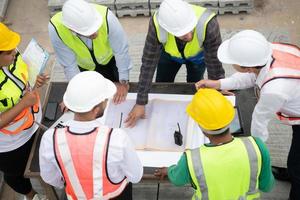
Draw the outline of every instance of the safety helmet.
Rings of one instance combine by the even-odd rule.
[[[219,92],[217,90],[205,88],[206,89],[201,89],[197,91],[192,100],[188,105],[186,109],[187,114],[197,122],[202,130],[209,134],[218,134],[225,131],[220,131],[220,129],[226,130],[234,118],[235,112],[233,106],[230,101]]]
[[[160,26],[170,33],[177,37],[183,36],[193,30],[196,26],[197,22],[197,18],[193,9],[191,5],[186,2],[182,0],[164,0],[161,4],[159,10],[158,9],[157,19]]]
[[[12,50],[16,48],[20,42],[20,35],[17,33],[12,31],[4,24],[0,22],[0,51],[8,51]]]
[[[271,45],[262,34],[256,31],[252,30],[245,30],[236,34],[232,37],[221,44],[218,50],[218,59],[223,63],[230,64],[234,64],[245,67],[251,67],[262,66],[266,64],[270,58],[272,54],[272,50]]]
[[[85,71],[78,74],[71,79],[68,85],[65,93],[63,97],[63,101],[66,107],[71,110],[78,113],[82,113],[90,111],[97,105],[114,95],[116,91],[116,87],[113,82],[103,77],[100,73],[93,71]]]
[[[99,29],[102,24],[103,21],[101,16],[94,6],[91,4],[83,0],[67,0],[63,6],[62,11],[62,22],[66,27],[79,34],[85,36],[89,36],[95,33]]]

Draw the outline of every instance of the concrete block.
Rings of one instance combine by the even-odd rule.
[[[187,2],[191,4],[198,5],[204,7],[218,7],[219,1],[220,0],[184,0]]]
[[[4,21],[5,16],[8,4],[8,0],[0,0],[0,21]]]
[[[48,0],[48,7],[51,13],[53,13],[61,11],[63,4],[68,0]],[[114,4],[114,0],[87,0],[88,2],[102,5],[107,6],[111,11],[115,10]]]
[[[246,7],[254,7],[254,0],[219,0],[219,7]]]
[[[160,3],[161,4],[163,0],[149,0],[150,4],[151,12],[152,10],[156,10],[160,7]]]
[[[227,7],[219,8],[218,11],[219,14],[224,14],[228,13],[235,14],[244,13],[248,13],[248,14],[252,12],[254,8],[255,7],[250,7],[244,6],[242,7]]]
[[[218,13],[218,4],[219,0],[184,0],[186,1],[191,4],[192,4],[208,8],[213,11],[217,13]],[[151,14],[154,14],[158,9],[160,5],[163,0],[149,0],[150,2]]]
[[[116,12],[117,17],[132,16],[130,17],[143,16],[149,16],[150,14],[150,10],[148,9],[126,9],[118,10],[118,8]]]
[[[115,6],[117,10],[121,10],[126,9],[128,10],[133,9],[131,10],[140,9],[149,9],[149,4],[148,0],[116,0],[115,2]]]

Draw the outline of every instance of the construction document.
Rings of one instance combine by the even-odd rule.
[[[35,39],[32,39],[26,48],[23,54],[22,53],[22,57],[24,61],[28,66],[29,80],[30,85],[33,86],[34,86],[36,79],[37,75],[41,74],[44,70],[47,62],[49,58],[49,53],[42,48],[37,42]]]
[[[193,149],[199,147],[205,143],[209,142],[193,119],[188,116],[185,111],[187,105],[192,99],[192,95],[153,94],[149,94],[149,101],[145,108],[146,110],[146,118],[138,121],[135,127],[131,128],[126,128],[124,122],[136,101],[136,93],[129,93],[125,102],[116,105],[112,103],[112,100],[109,101],[103,117],[98,119],[106,125],[115,128],[121,128],[126,131],[135,146],[138,155],[144,167],[158,167],[169,166],[177,163],[185,149]],[[58,120],[53,124],[52,128],[59,123],[61,124],[73,118],[73,114],[71,112],[67,112]],[[180,145],[176,144],[174,134],[176,132],[182,136],[182,144]],[[235,105],[235,96],[229,96],[228,99]]]

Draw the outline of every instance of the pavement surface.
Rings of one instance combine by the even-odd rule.
[[[244,29],[254,29],[262,32],[270,41],[287,42],[293,43],[300,46],[300,17],[299,13],[300,4],[300,0],[255,0],[254,3],[255,8],[251,14],[241,14],[235,15],[229,14],[217,16],[220,26],[223,40],[229,37],[237,31]],[[33,37],[46,49],[53,55],[54,55],[49,39],[47,30],[47,26],[49,19],[49,11],[47,5],[47,0],[10,0],[7,9],[5,22],[14,30],[21,34],[22,40],[19,48],[22,52]],[[120,21],[128,37],[130,55],[133,62],[133,68],[130,77],[130,81],[137,81],[141,62],[141,55],[148,27],[149,17],[123,17]],[[267,142],[268,147],[270,148],[272,163],[278,166],[286,166],[286,160],[291,139],[291,132],[290,127],[284,126],[273,120],[269,127],[270,133],[270,137]],[[178,188],[167,183],[160,185],[160,199],[190,199],[192,192],[191,187],[186,187]],[[134,186],[134,199],[143,200],[156,199],[157,185],[156,183],[143,182]],[[275,187],[271,193],[263,194],[261,199],[276,200],[284,200],[288,199],[289,183],[277,181]],[[53,56],[48,68],[49,73],[52,74],[51,81],[65,81],[62,68],[55,62]],[[16,194],[5,184],[0,195],[0,199],[6,200],[21,199],[21,195]],[[185,82],[185,69],[183,66],[176,77],[177,82]],[[35,189],[43,194],[42,189],[36,180],[32,180]],[[230,66],[224,66],[227,76],[234,72]],[[2,179],[0,174],[0,184]],[[44,88],[44,94],[46,89]]]

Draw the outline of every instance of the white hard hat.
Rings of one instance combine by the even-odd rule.
[[[159,9],[158,12],[158,22],[160,26],[170,33],[177,37],[183,36],[191,31],[195,28],[197,23],[197,19],[194,11],[191,5],[186,2],[182,0],[164,0],[161,4]]]
[[[116,92],[116,87],[113,82],[103,77],[100,73],[93,71],[85,71],[78,74],[71,79],[68,85],[65,93],[63,97],[63,101],[66,107],[71,110],[75,112],[81,113],[91,111],[94,107],[102,102],[106,99],[112,97]]]
[[[272,49],[271,45],[262,34],[256,31],[252,30],[245,30],[236,34],[229,39],[223,42],[220,46],[218,50],[218,58],[222,63],[231,64],[236,64],[245,67],[251,67],[262,66],[266,64],[270,58],[272,54]]]
[[[95,33],[99,29],[102,24],[103,21],[101,16],[94,6],[91,4],[83,0],[67,0],[63,6],[62,11],[62,22],[66,27],[79,34],[85,36],[89,36]]]

